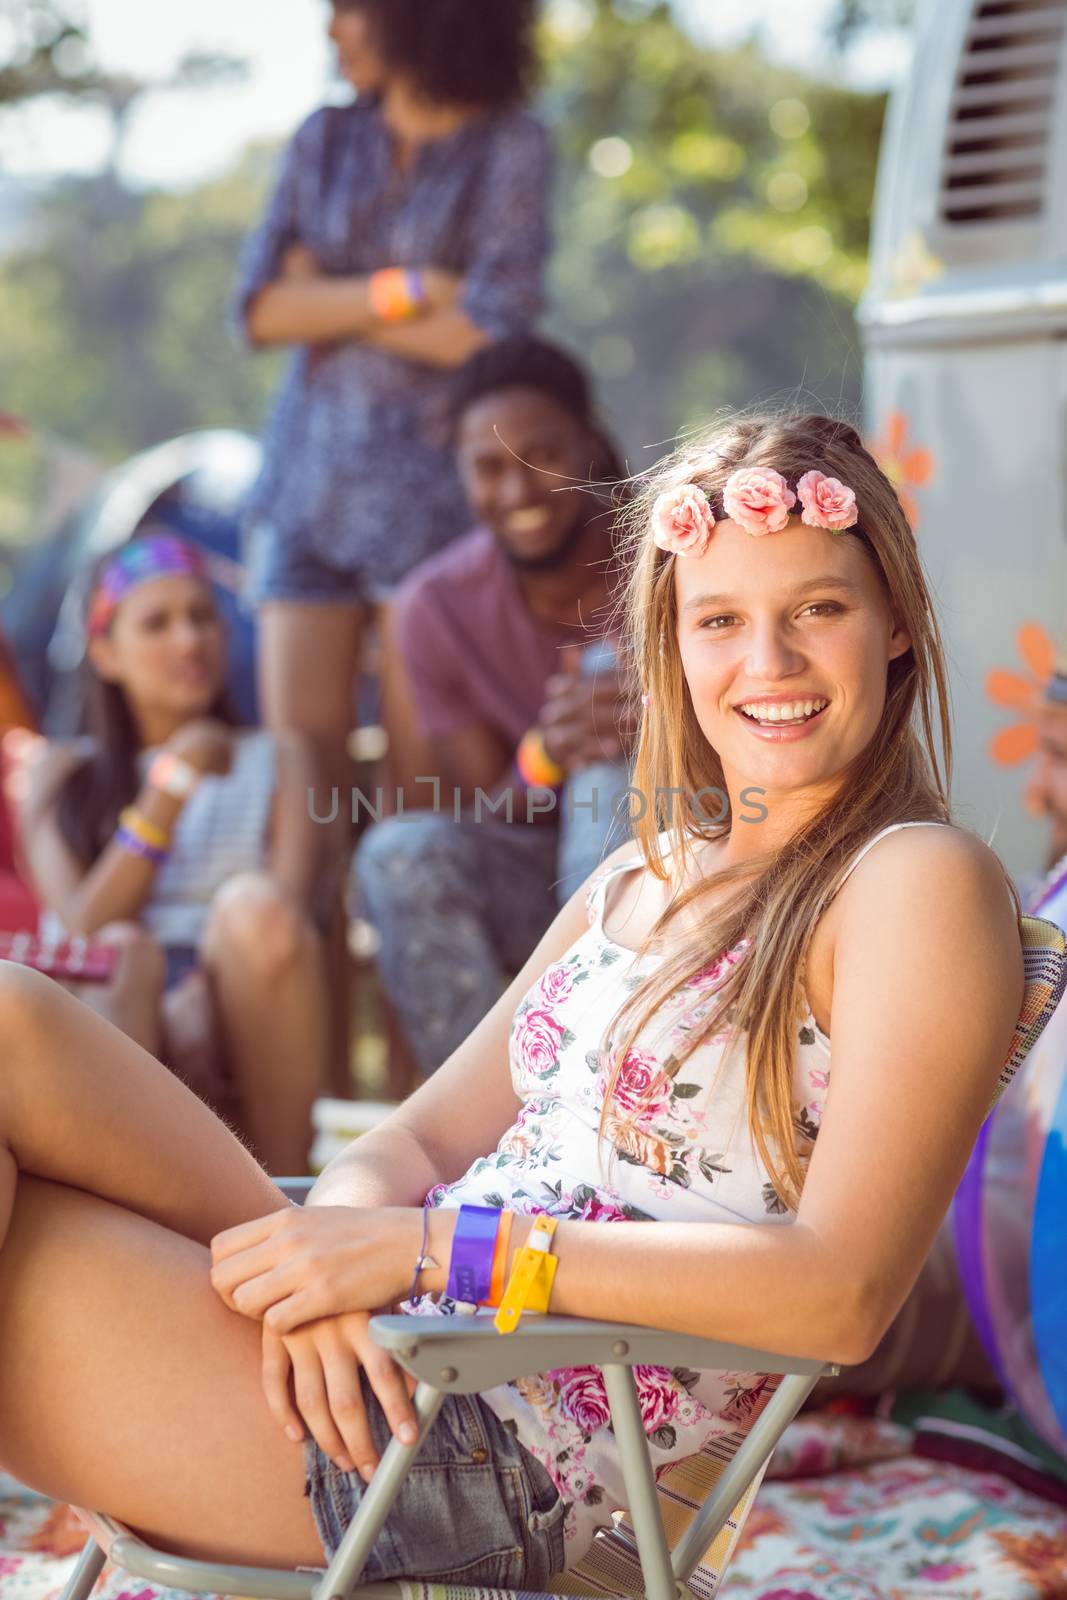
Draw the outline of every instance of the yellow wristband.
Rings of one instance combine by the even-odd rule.
[[[541,1215],[536,1218],[525,1244],[516,1257],[509,1280],[494,1321],[497,1331],[502,1334],[513,1332],[518,1325],[524,1310],[547,1311],[557,1263],[556,1258],[550,1255],[551,1242],[558,1224],[556,1217]]]
[[[559,1260],[553,1255],[544,1254],[541,1269],[527,1295],[523,1308],[523,1312],[547,1313],[555,1275]]]
[[[170,833],[153,822],[134,807],[124,808],[119,817],[119,825],[143,843],[157,850],[168,850],[171,842]]]

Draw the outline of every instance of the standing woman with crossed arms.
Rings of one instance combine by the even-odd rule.
[[[344,787],[354,681],[359,671],[364,623],[413,566],[466,529],[464,503],[447,443],[434,438],[433,420],[450,372],[486,343],[531,325],[542,309],[542,268],[547,249],[548,141],[541,125],[523,106],[533,73],[534,0],[334,0],[329,28],[341,73],[357,91],[353,104],[320,108],[298,129],[285,155],[275,192],[242,257],[237,314],[253,344],[296,346],[264,439],[264,465],[246,510],[253,541],[254,592],[261,608],[260,691],[268,725],[299,730],[315,741],[325,782]],[[405,715],[388,681],[383,715],[401,764]]]

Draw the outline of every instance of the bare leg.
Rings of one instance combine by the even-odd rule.
[[[163,1031],[162,1058],[167,1066],[206,1103],[232,1124],[234,1117],[234,1094],[224,1070],[224,1050],[216,1004],[209,978],[198,966],[164,994],[162,1004]]]
[[[154,1056],[161,1053],[161,1009],[165,972],[164,953],[144,927],[134,923],[115,923],[104,926],[95,937],[117,949],[116,966],[108,984],[70,984],[71,991],[95,1012],[112,1023]]]
[[[354,696],[361,668],[365,626],[363,609],[347,604],[286,602],[270,602],[260,607],[258,659],[259,694],[265,722],[273,729],[297,729],[310,739],[322,775],[316,786],[316,815],[330,816],[332,790],[338,790],[338,814],[323,852],[332,875],[325,896],[330,904],[343,893],[350,852],[353,765],[346,746],[354,721]],[[330,1082],[335,1093],[351,1093],[349,1058],[349,973],[344,938],[335,936],[330,942],[329,1018],[330,1022]]]
[[[317,1564],[323,1559],[303,1487],[302,1449],[287,1440],[267,1410],[260,1384],[259,1325],[228,1311],[209,1286],[207,1249],[173,1231],[77,1189],[21,1176],[8,1238],[0,1254],[0,1463],[17,1478],[54,1498],[108,1512],[175,1553],[258,1565]],[[156,1170],[167,1174],[166,1156],[156,1140]]]
[[[0,962],[0,1297],[0,1463],[48,1495],[110,1512],[181,1552],[261,1563],[309,1563],[321,1558],[302,1488],[301,1454],[273,1424],[259,1388],[259,1326],[227,1311],[209,1286],[206,1243],[220,1229],[279,1208],[286,1202],[242,1146],[202,1104],[144,1051],[49,980]]]
[[[269,602],[259,612],[258,680],[264,720],[271,729],[295,729],[309,738],[322,766],[323,792],[316,797],[318,814],[327,815],[330,809],[330,787],[338,787],[342,792],[339,809],[341,820],[350,817],[351,762],[347,752],[347,740],[353,725],[354,695],[361,664],[364,626],[362,611],[349,604]]]
[[[11,1206],[4,1207],[5,1179],[9,1202],[12,1170],[85,1190],[206,1245],[218,1230],[282,1207],[285,1199],[234,1135],[178,1080],[132,1041],[43,976],[0,961],[0,1040],[4,1041],[0,1071],[0,1246]]]
[[[391,800],[394,790],[404,796],[404,809],[414,809],[427,803],[426,789],[417,785],[418,777],[435,775],[436,769],[432,746],[418,731],[414,704],[408,678],[393,629],[391,607],[382,604],[375,613],[380,636],[380,680],[381,720],[389,739],[384,764],[386,793]]]
[[[303,1173],[307,1167],[312,1102],[325,1088],[328,1022],[321,941],[278,884],[268,877],[249,874],[232,879],[216,896],[201,947],[217,1005],[229,1063],[244,1107],[242,1121],[262,1162],[277,1175]]]

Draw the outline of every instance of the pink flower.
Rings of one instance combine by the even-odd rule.
[[[948,1581],[955,1578],[964,1576],[973,1569],[957,1562],[941,1562],[924,1567],[919,1576],[924,1579],[931,1581]]]
[[[625,1113],[640,1111],[647,1116],[662,1114],[670,1104],[670,1090],[669,1083],[655,1057],[640,1051],[630,1051],[626,1057],[617,1079],[612,1104],[614,1110]],[[605,1073],[600,1091],[602,1099],[607,1087],[609,1077]]]
[[[673,1418],[678,1409],[679,1397],[677,1385],[669,1373],[664,1369],[648,1366],[638,1365],[633,1368],[637,1388],[644,1430],[648,1435]]]
[[[690,482],[660,494],[653,506],[651,522],[654,543],[660,548],[679,555],[704,555],[716,522],[705,492]]]
[[[741,960],[749,947],[750,941],[746,937],[737,946],[719,956],[690,980],[689,986],[700,989],[716,988],[726,976],[731,968]]]
[[[587,1199],[577,1220],[602,1222],[627,1221],[625,1212],[613,1203],[604,1201],[594,1194]]]
[[[573,988],[573,978],[569,969],[558,964],[547,969],[540,981],[539,991],[546,1004],[551,1005],[559,1004],[569,996]]]
[[[855,525],[858,520],[858,510],[854,491],[835,478],[828,477],[816,470],[811,470],[798,480],[797,490],[802,506],[801,519],[805,524],[833,531],[842,531]]]
[[[608,1424],[610,1418],[610,1408],[606,1390],[600,1370],[592,1366],[570,1369],[561,1369],[547,1375],[560,1383],[560,1407],[587,1435]]]
[[[790,509],[796,504],[796,497],[780,473],[770,468],[737,469],[728,479],[723,492],[723,504],[728,517],[749,533],[756,536],[780,531],[787,526]]]
[[[513,1045],[519,1056],[523,1070],[536,1077],[546,1076],[557,1064],[564,1030],[546,1010],[530,1008],[516,1023],[513,1036]]]
[[[811,1590],[798,1591],[794,1589],[779,1588],[769,1591],[764,1591],[759,1600],[820,1600]]]

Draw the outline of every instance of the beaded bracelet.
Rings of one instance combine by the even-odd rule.
[[[120,811],[119,824],[125,831],[132,834],[145,844],[163,852],[168,851],[171,841],[169,832],[153,822],[135,807],[129,806]]]
[[[114,834],[115,841],[128,852],[152,863],[157,866],[162,865],[168,858],[168,851],[148,844],[124,827],[120,826]]]
[[[429,1208],[424,1206],[422,1213],[422,1233],[421,1242],[414,1268],[411,1287],[408,1296],[408,1301],[413,1302],[418,1294],[418,1281],[422,1271],[428,1268],[437,1268],[439,1264],[427,1251]]]

